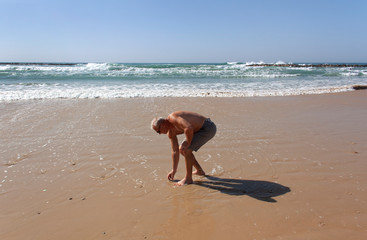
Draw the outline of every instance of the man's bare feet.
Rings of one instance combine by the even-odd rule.
[[[205,172],[202,170],[196,170],[192,172],[192,174],[201,176],[205,176]]]
[[[176,186],[181,186],[189,184],[192,184],[193,182],[192,178],[191,180],[188,180],[185,178],[180,181],[174,184]]]

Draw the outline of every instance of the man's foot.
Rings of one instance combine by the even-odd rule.
[[[192,178],[191,180],[188,180],[185,178],[180,181],[174,184],[176,186],[181,186],[189,184],[192,184],[193,182]]]
[[[192,174],[201,176],[205,176],[205,172],[202,170],[196,170],[192,172]]]

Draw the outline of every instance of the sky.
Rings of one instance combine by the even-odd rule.
[[[309,0],[305,1],[291,0],[167,0],[57,0],[0,0],[0,62],[80,62],[161,63],[187,63],[257,62],[262,61],[268,63],[280,61],[289,63],[312,62],[367,62],[367,0]]]

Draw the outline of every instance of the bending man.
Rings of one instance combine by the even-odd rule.
[[[185,178],[178,182],[176,185],[193,184],[192,174],[201,175],[205,175],[205,173],[195,158],[193,151],[198,151],[200,147],[213,138],[216,132],[216,125],[209,119],[197,113],[184,111],[172,112],[167,118],[154,118],[152,121],[152,129],[156,131],[159,134],[166,134],[170,140],[172,149],[172,155],[173,167],[167,177],[169,180],[173,180],[178,166],[180,153],[185,157],[186,173]],[[185,134],[186,138],[179,147],[177,136],[180,134]],[[196,170],[192,172],[193,165]]]

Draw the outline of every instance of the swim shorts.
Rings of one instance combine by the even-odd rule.
[[[209,119],[211,118],[207,118],[204,123],[201,129],[197,132],[195,132],[191,143],[189,147],[188,148],[196,152],[207,142],[216,135],[216,125]]]

